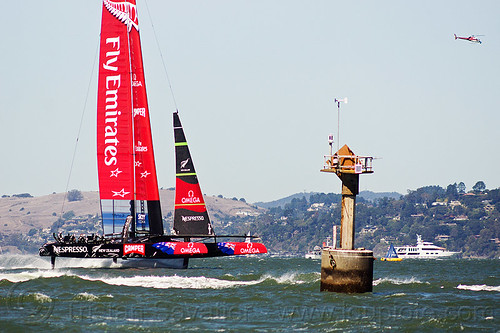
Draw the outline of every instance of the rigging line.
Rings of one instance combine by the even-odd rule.
[[[145,1],[146,7],[148,14],[155,39],[157,47],[159,51],[163,67],[167,80],[172,97],[176,111],[178,108],[177,104],[173,90],[170,79],[161,49],[159,43],[156,32],[153,22],[152,17],[150,13],[148,5],[146,0]]]
[[[67,198],[69,185],[71,177],[75,159],[79,141],[80,136],[83,122],[85,113],[86,107],[88,100],[91,86],[94,72],[98,56],[99,47],[99,43],[97,43],[94,60],[89,80],[86,96],[84,102],[82,113],[76,140],[74,149],[67,182],[65,191],[65,195],[63,200],[60,217],[62,218],[62,215],[64,211],[64,205]]]

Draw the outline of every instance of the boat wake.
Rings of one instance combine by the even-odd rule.
[[[94,282],[98,281],[110,285],[147,288],[164,289],[221,289],[264,284],[296,285],[319,282],[320,277],[320,273],[310,273],[288,272],[280,275],[264,274],[250,277],[246,276],[236,277],[226,273],[223,277],[190,276],[172,275],[146,275],[124,276],[108,276],[104,275],[96,276],[75,273],[67,270],[57,270],[48,269],[31,270],[25,268],[25,270],[14,272],[6,272],[0,274],[0,281],[8,281],[12,283],[19,283],[37,279],[52,279],[68,277]],[[93,300],[93,294],[81,293],[74,297],[80,299]]]
[[[262,280],[245,281],[223,280],[225,279],[211,278],[202,276],[196,277],[190,277],[174,275],[170,276],[157,276],[151,275],[149,276],[117,277],[109,278],[95,278],[87,276],[80,276],[80,278],[90,281],[100,281],[110,285],[116,285],[134,287],[152,288],[161,289],[220,289],[259,284]]]
[[[50,259],[33,255],[7,255],[3,256],[0,256],[0,269],[4,270],[9,269],[51,269]],[[111,259],[73,258],[58,258],[58,262],[61,268],[121,268],[122,266],[120,262],[116,264]]]
[[[6,280],[10,282],[15,283],[24,282],[36,279],[45,278],[58,278],[64,276],[74,276],[66,272],[54,270],[34,270],[32,271],[23,271],[12,273],[0,273],[0,281]]]
[[[463,285],[461,284],[456,287],[458,289],[476,291],[493,291],[500,292],[500,286],[489,286],[482,284],[484,285]]]
[[[39,269],[50,268],[50,261],[39,257],[34,255],[12,255],[0,255],[0,270],[13,269],[21,269],[28,268]]]

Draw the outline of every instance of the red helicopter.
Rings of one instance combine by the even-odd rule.
[[[457,39],[466,40],[472,42],[481,44],[482,43],[481,40],[474,35],[472,35],[468,37],[461,37],[454,34],[455,40]],[[476,35],[479,36],[484,36],[482,35]]]

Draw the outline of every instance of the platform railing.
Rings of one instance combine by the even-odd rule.
[[[327,170],[358,174],[365,173],[373,173],[373,157],[352,155],[324,155],[324,165],[323,170],[327,171]]]

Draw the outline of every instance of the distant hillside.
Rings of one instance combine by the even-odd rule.
[[[359,193],[359,197],[372,202],[378,199],[384,198],[384,197],[397,200],[401,198],[402,194],[395,192],[378,192],[366,191],[362,191]]]
[[[318,193],[316,192],[300,192],[302,193],[297,193],[280,199],[268,202],[257,202],[253,204],[257,206],[268,209],[270,208],[279,207],[283,207],[294,199],[296,198],[300,199],[304,197],[308,200],[312,194]]]
[[[375,199],[389,195],[364,193],[370,200],[358,200],[356,204],[355,240],[356,246],[374,250],[376,256],[384,255],[390,242],[396,246],[415,244],[417,235],[421,235],[424,240],[432,242],[451,251],[459,252],[462,257],[500,258],[500,189],[488,190],[478,184],[474,189],[466,193],[456,184],[449,184],[446,189],[439,186],[425,186],[412,191],[407,194],[384,200]],[[304,195],[294,198],[282,207],[278,206],[269,208],[267,213],[255,218],[254,223],[249,225],[250,229],[257,230],[271,253],[278,253],[294,255],[303,253],[317,245],[321,245],[332,232],[332,225],[339,226],[342,213],[341,195],[332,193],[311,194],[308,201]]]
[[[301,199],[304,197],[309,201],[311,195],[319,193],[320,192],[301,192],[288,196],[284,198],[268,202],[257,202],[253,204],[266,209],[278,207],[283,207],[291,202],[294,198]],[[381,192],[363,191],[359,193],[359,197],[360,197],[368,201],[374,201],[378,199],[386,197],[392,199],[399,199],[402,195],[396,192]]]
[[[100,206],[98,192],[80,192],[82,196],[81,200],[68,202],[64,200],[65,194],[61,193],[35,197],[27,195],[19,196],[4,196],[0,198],[0,252],[10,250],[16,247],[21,251],[34,252],[45,242],[52,239],[52,232],[58,232],[78,234],[83,233],[101,233]],[[205,200],[215,231],[219,234],[234,230],[233,222],[242,221],[250,217],[262,214],[266,209],[250,205],[242,201],[232,199],[210,196],[205,196]],[[160,190],[161,203],[165,232],[170,233],[173,221],[174,190]]]
[[[475,190],[465,193],[457,184],[450,184],[446,189],[436,186],[426,186],[403,195],[393,192],[377,193],[362,191],[356,204],[356,246],[374,250],[377,256],[384,255],[389,243],[396,245],[415,244],[417,234],[422,235],[423,239],[457,252],[463,257],[500,258],[500,189],[487,190],[478,186]],[[308,192],[300,193],[267,203],[259,203],[260,207],[248,204],[241,200],[210,196],[204,196],[216,234],[222,235],[243,235],[248,232],[260,236],[270,252],[294,255],[301,254],[316,245],[320,245],[332,232],[332,225],[340,225],[341,209],[341,194]],[[55,194],[39,197],[24,195],[0,198],[0,253],[13,252],[36,253],[41,245],[52,239],[52,232],[75,234],[101,233],[98,192],[82,192],[82,200],[64,203],[64,213],[61,214],[64,194]],[[173,221],[174,190],[160,190],[165,231],[169,234]],[[390,199],[377,200],[385,197]]]

